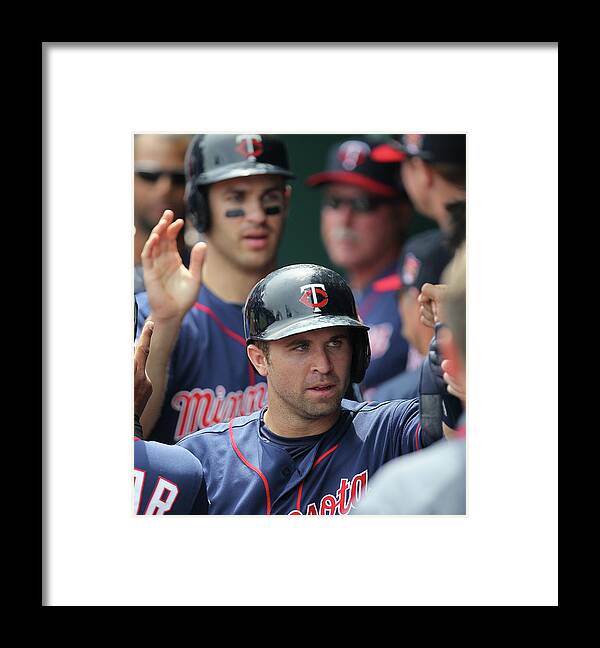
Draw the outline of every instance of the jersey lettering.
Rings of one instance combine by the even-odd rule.
[[[134,511],[137,516],[139,510],[145,477],[145,471],[138,469],[134,469]]]
[[[162,477],[158,478],[154,491],[144,514],[147,515],[162,515],[169,511],[172,507],[179,493],[178,486]]]
[[[219,384],[214,391],[209,388],[203,389],[197,388],[190,391],[183,390],[176,393],[171,400],[171,405],[179,414],[175,430],[174,439],[177,441],[194,432],[222,422],[227,422],[233,418],[247,415],[265,406],[267,401],[267,384],[262,382],[247,387],[246,389],[227,393],[224,387]]]
[[[349,513],[350,509],[356,506],[366,491],[368,478],[368,470],[364,471],[356,475],[349,481],[343,477],[340,481],[340,485],[335,494],[336,495],[328,494],[321,499],[318,509],[314,502],[309,503],[306,510],[306,515],[333,515],[338,514],[345,515]],[[290,515],[302,515],[301,511],[295,509],[287,514]]]

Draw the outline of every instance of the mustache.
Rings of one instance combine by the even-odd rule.
[[[337,226],[331,230],[330,235],[331,239],[335,241],[341,241],[358,242],[359,238],[358,234],[353,230],[349,228],[342,226]]]

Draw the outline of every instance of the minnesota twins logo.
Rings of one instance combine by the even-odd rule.
[[[409,285],[413,284],[416,279],[418,273],[421,265],[421,263],[412,253],[408,253],[405,258],[402,270],[402,279],[405,285]]]
[[[260,135],[239,135],[235,138],[238,145],[236,149],[242,156],[254,162],[264,151],[264,147],[262,143],[262,139]]]
[[[313,309],[315,313],[320,313],[322,308],[328,303],[328,296],[325,290],[325,286],[322,284],[309,284],[301,286],[300,290],[302,294],[299,300],[299,302],[308,307]]]
[[[419,134],[404,134],[402,140],[403,138],[403,143],[409,153],[414,154],[418,154],[422,150],[423,142],[423,135]]]
[[[341,163],[343,168],[348,171],[352,171],[366,160],[370,153],[370,149],[369,145],[361,141],[350,140],[343,143],[339,148],[337,156]]]

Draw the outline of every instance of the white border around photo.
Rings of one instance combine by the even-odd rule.
[[[558,425],[557,421],[558,251],[558,48],[557,44],[468,46],[252,46],[44,44],[44,202],[46,277],[45,313],[44,530],[44,604],[50,605],[556,605],[558,600]],[[467,132],[468,208],[468,513],[466,517],[165,517],[133,517],[131,504],[132,410],[132,133],[205,131],[294,133]]]

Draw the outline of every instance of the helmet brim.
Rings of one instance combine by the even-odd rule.
[[[275,323],[268,327],[262,335],[253,337],[248,340],[248,344],[254,340],[275,341],[301,333],[321,329],[342,326],[357,328],[363,330],[369,330],[369,327],[350,317],[339,315],[313,315],[295,321],[291,323],[287,322]]]
[[[290,171],[278,166],[267,164],[250,164],[246,167],[236,163],[229,168],[226,166],[221,169],[217,169],[199,175],[196,180],[197,186],[204,186],[231,179],[240,178],[258,175],[275,175],[282,176],[289,179],[294,179],[295,177]]]

